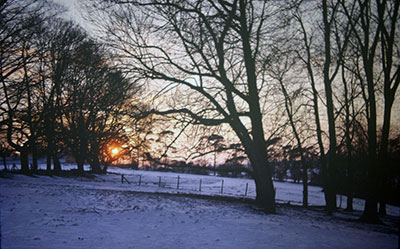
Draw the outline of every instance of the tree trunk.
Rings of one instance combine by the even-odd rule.
[[[248,25],[246,1],[239,1],[239,9],[240,35],[243,55],[246,71],[248,91],[248,102],[250,113],[251,128],[250,137],[249,132],[241,122],[236,109],[234,99],[231,91],[227,88],[227,106],[234,118],[231,122],[231,126],[239,137],[244,147],[253,168],[253,177],[255,181],[257,195],[256,200],[258,204],[264,208],[265,212],[270,213],[275,213],[275,194],[270,167],[267,158],[267,150],[264,134],[264,129],[262,119],[262,114],[260,104],[259,90],[257,84],[256,58],[253,58],[253,53]],[[219,46],[219,56],[223,61],[223,46]],[[226,72],[224,74],[226,78]]]
[[[95,137],[90,140],[90,146],[87,146],[90,148],[88,152],[88,163],[89,163],[91,167],[91,171],[94,173],[101,173],[100,160],[99,161],[100,155],[100,147],[99,142],[98,142],[96,137]],[[95,126],[95,124],[92,125]]]
[[[344,94],[345,126],[345,133],[346,155],[347,173],[346,177],[347,181],[346,188],[347,200],[346,211],[353,211],[353,195],[354,191],[353,184],[354,178],[352,162],[352,155],[353,149],[351,133],[351,110],[350,106],[353,106],[352,110],[354,114],[354,105],[353,98],[354,94],[350,93],[349,97],[349,90],[348,81],[346,78],[345,67],[342,63],[341,67],[342,71],[342,80],[344,88]]]
[[[386,201],[388,201],[388,195],[389,193],[387,181],[389,175],[388,144],[390,131],[392,107],[394,102],[396,93],[400,84],[400,76],[399,71],[400,67],[398,63],[398,54],[394,51],[398,51],[396,44],[400,43],[397,35],[398,33],[398,27],[400,15],[399,13],[400,9],[400,2],[398,1],[393,5],[389,7],[387,1],[377,4],[380,19],[381,43],[382,62],[384,77],[384,98],[385,102],[384,107],[384,118],[382,130],[381,143],[379,155],[379,161],[383,166],[381,178],[381,185],[382,189],[379,213],[386,216]],[[388,20],[384,16],[385,11],[388,15]],[[386,12],[389,8],[392,14]],[[390,25],[386,26],[386,19]],[[400,236],[399,238],[399,244],[400,242]]]
[[[84,160],[80,159],[81,158],[76,158],[77,168],[78,172],[83,173],[84,171]]]
[[[33,143],[32,150],[32,172],[37,172],[38,168],[38,158],[37,151],[35,143]]]
[[[377,213],[378,195],[379,191],[377,188],[380,184],[379,180],[379,176],[380,172],[376,161],[377,139],[376,131],[377,125],[377,115],[375,95],[375,90],[373,76],[372,74],[373,70],[373,63],[369,61],[364,62],[366,68],[367,82],[369,101],[369,113],[370,115],[368,121],[368,149],[369,159],[367,167],[367,198],[365,204],[365,208],[363,213],[362,220],[368,222],[375,223],[379,222],[378,211]]]
[[[246,148],[246,153],[248,156],[253,169],[253,177],[255,181],[256,189],[256,202],[262,207],[266,213],[276,213],[275,204],[275,192],[272,180],[272,176],[270,167],[267,159],[267,155],[266,148],[260,144],[256,142],[252,142],[251,145]],[[261,140],[257,142],[261,142]]]
[[[96,156],[95,158],[92,158],[90,165],[91,167],[91,171],[94,173],[101,173],[102,171],[100,165],[99,159]]]
[[[352,194],[348,194],[347,196],[347,200],[346,209],[344,210],[351,212],[354,210],[353,205],[353,198]]]
[[[308,168],[305,162],[302,159],[303,172],[302,176],[303,176],[302,180],[303,186],[303,205],[304,207],[308,207],[308,172]]]
[[[53,157],[53,161],[54,171],[56,172],[60,172],[62,171],[60,162],[56,151],[54,151],[53,154],[52,159]]]
[[[385,201],[381,201],[379,204],[379,215],[387,215],[386,203]]]
[[[314,115],[316,127],[316,132],[318,144],[320,152],[320,165],[322,177],[323,179],[324,189],[327,189],[327,163],[324,146],[322,138],[322,130],[320,121],[319,110],[319,103],[318,105],[319,94],[316,85],[312,63],[312,58],[311,53],[310,44],[305,27],[301,19],[298,19],[299,23],[300,23],[303,34],[303,40],[306,50],[306,59],[304,60],[310,80],[313,96],[312,98],[313,104]],[[325,200],[327,203],[327,196],[325,193]]]
[[[51,170],[51,155],[48,151],[46,157],[46,171],[50,172]]]
[[[303,39],[306,49],[307,58],[306,58],[305,62],[310,80],[313,96],[312,98],[313,104],[314,115],[316,127],[316,132],[318,144],[320,152],[320,157],[319,157],[321,172],[323,179],[324,185],[324,189],[326,189],[327,170],[327,166],[324,146],[322,138],[322,130],[320,121],[319,110],[319,103],[318,105],[319,94],[317,89],[312,66],[312,59],[310,46],[305,28],[302,21],[299,19],[303,34]],[[325,196],[325,202],[327,199],[325,194]]]
[[[348,153],[347,157],[347,197],[347,201],[346,210],[349,211],[353,211],[353,196],[354,192],[353,181],[354,179],[352,162],[351,153]]]
[[[329,176],[328,178],[330,179],[325,180],[326,182],[324,185],[324,193],[326,204],[326,209],[328,213],[328,214],[332,214],[332,212],[336,210],[336,194],[334,190],[332,181],[331,180]]]
[[[263,135],[258,137],[253,135],[253,137],[257,138],[256,142],[251,139],[248,133],[245,133],[246,129],[237,118],[236,122],[232,122],[231,126],[241,141],[244,148],[247,156],[251,164],[253,170],[252,175],[255,182],[256,188],[256,203],[263,208],[266,213],[276,213],[275,204],[275,192],[272,180],[272,176],[270,167],[268,162],[267,153],[265,142]],[[253,132],[257,132],[254,129]],[[262,130],[258,132],[264,132]]]
[[[379,215],[387,215],[386,208],[386,204],[388,197],[388,189],[387,185],[389,163],[388,158],[388,149],[390,128],[391,112],[394,100],[394,96],[386,89],[385,96],[384,119],[382,129],[381,143],[378,157],[379,157],[380,166],[379,183],[379,197],[380,195],[379,203],[380,201],[379,208]]]
[[[363,214],[361,220],[371,223],[379,223],[378,210],[377,208],[378,204],[378,198],[377,200],[378,192],[378,188],[377,190],[378,183],[377,179],[376,174],[378,174],[376,167],[376,163],[375,160],[368,162],[367,183],[367,197]]]
[[[29,172],[29,164],[28,153],[24,151],[22,151],[20,155],[21,171],[22,173],[26,173],[25,174]]]
[[[102,173],[106,174],[107,173],[108,165],[107,163],[104,163],[104,166],[102,170]]]
[[[84,164],[86,160],[85,159],[81,153],[79,152],[81,151],[75,151],[74,156],[75,162],[76,160],[77,167],[77,171],[83,173],[84,171]]]
[[[331,23],[328,9],[327,2],[326,0],[322,2],[323,12],[324,34],[324,47],[325,59],[323,71],[324,84],[326,99],[327,112],[328,120],[329,140],[329,144],[328,161],[327,168],[324,179],[325,185],[325,191],[326,207],[329,214],[336,209],[336,193],[335,184],[336,150],[336,141],[335,120],[333,99],[332,86],[332,80],[330,76],[331,58]]]
[[[298,130],[297,130],[294,118],[293,107],[292,101],[287,91],[283,81],[283,77],[280,77],[278,80],[281,86],[282,91],[285,98],[285,106],[286,112],[288,116],[291,127],[297,143],[297,147],[300,152],[301,163],[302,167],[302,172],[303,194],[303,206],[307,207],[308,205],[308,182],[307,167],[304,156],[305,151],[304,151]],[[294,179],[294,180],[296,184],[297,179]]]
[[[5,154],[2,158],[3,166],[4,166],[4,170],[7,171],[6,157]]]
[[[275,204],[275,193],[273,185],[270,167],[267,160],[266,153],[263,153],[266,155],[257,155],[257,153],[251,153],[251,155],[248,155],[253,169],[253,177],[255,182],[256,188],[256,203],[265,209],[263,210],[267,213],[276,213]]]
[[[327,97],[328,120],[329,128],[329,142],[330,146],[329,147],[327,166],[324,179],[325,185],[325,191],[326,207],[329,214],[336,209],[336,191],[335,187],[336,155],[336,137],[334,115],[332,95],[332,92],[330,84],[325,85],[326,95],[331,97]]]
[[[55,144],[54,137],[55,137],[53,129],[54,126],[52,124],[49,117],[49,121],[47,123],[48,127],[49,127],[46,133],[47,143],[47,170],[50,171],[51,169],[51,161],[53,158],[53,171],[57,173],[61,172],[61,168],[57,155],[57,148]]]

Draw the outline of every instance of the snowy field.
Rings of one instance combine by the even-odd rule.
[[[359,210],[353,213],[337,212],[333,217],[327,216],[320,208],[306,209],[279,205],[277,215],[265,215],[249,202],[235,201],[236,197],[254,198],[254,183],[250,180],[170,173],[110,169],[110,174],[91,177],[59,177],[39,176],[31,177],[22,175],[2,174],[0,178],[1,233],[1,248],[190,248],[398,248],[398,242],[396,222],[399,222],[399,208],[390,207],[390,215],[382,218],[386,225],[368,225],[355,221],[360,215]],[[301,185],[289,183],[275,183],[277,198],[282,203],[301,200]],[[310,187],[310,203],[314,205],[323,205],[321,188]],[[120,182],[122,173],[131,184]],[[245,187],[248,183],[247,197],[245,195]],[[225,186],[221,194],[222,179]],[[198,195],[214,196],[210,199]],[[228,199],[215,196],[234,197]],[[201,191],[198,190],[202,179]]]
[[[238,178],[221,177],[165,172],[150,171],[134,170],[117,168],[111,167],[108,172],[117,174],[114,181],[120,181],[121,174],[129,181],[131,186],[125,187],[135,189],[141,188],[141,191],[160,192],[188,193],[195,194],[219,196],[226,196],[255,199],[256,194],[255,189],[255,184],[252,179]],[[287,203],[295,205],[302,205],[302,193],[303,189],[302,184],[297,184],[289,182],[280,182],[274,181],[274,185],[276,193],[276,201],[279,203]],[[315,186],[309,186],[308,194],[309,201],[309,205],[314,206],[321,206],[325,205],[324,194],[321,187]],[[354,209],[360,211],[364,209],[365,200],[354,198]],[[387,210],[388,214],[394,216],[400,216],[400,208],[388,205]],[[345,208],[347,199],[346,196],[338,195],[337,202],[337,206]],[[179,177],[179,187],[178,184],[178,175]],[[112,179],[109,175],[108,179]]]
[[[155,192],[184,193],[210,196],[227,196],[239,198],[244,198],[255,199],[256,194],[254,181],[252,179],[240,178],[220,177],[169,172],[147,171],[126,169],[115,167],[109,167],[107,176],[100,175],[90,182],[90,185],[109,189],[122,190],[131,190],[145,192]],[[289,182],[280,182],[274,181],[274,185],[276,193],[276,202],[283,204],[302,205],[302,184],[297,184]],[[308,201],[310,206],[324,206],[325,204],[322,188],[317,186],[309,186]],[[365,200],[354,198],[353,205],[355,210],[362,211],[364,208]],[[387,209],[388,214],[394,216],[400,216],[400,207],[395,207],[388,204]],[[337,202],[337,206],[345,209],[347,200],[346,196],[338,195]],[[67,163],[62,159],[62,170],[69,170],[76,169],[76,165]],[[46,169],[45,160],[39,161],[39,169]],[[14,162],[19,169],[19,161],[8,161],[9,169]],[[124,175],[125,179],[130,183],[121,184],[121,175]],[[84,167],[85,171],[89,171],[91,166],[85,165]],[[1,165],[0,170],[5,169]]]

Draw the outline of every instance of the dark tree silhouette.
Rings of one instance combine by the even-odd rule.
[[[232,2],[220,1],[122,1],[96,2],[93,6],[99,11],[97,16],[103,17],[97,22],[104,33],[104,41],[113,48],[118,50],[126,65],[140,77],[166,83],[161,89],[172,89],[179,86],[193,93],[185,108],[160,109],[151,111],[155,114],[169,115],[182,114],[192,119],[194,124],[210,126],[224,124],[228,124],[240,140],[251,163],[257,191],[257,201],[268,212],[275,212],[274,191],[268,159],[260,95],[267,81],[263,65],[270,51],[268,41],[265,37],[272,34],[277,27],[283,28],[284,23],[278,15],[284,4],[269,4],[262,2],[236,0]],[[100,11],[106,9],[107,13]]]
[[[106,145],[106,142],[113,138],[117,139],[122,132],[122,124],[119,119],[119,111],[121,107],[132,93],[133,84],[127,80],[121,72],[108,65],[102,49],[99,45],[88,39],[80,43],[73,55],[73,59],[67,69],[67,73],[66,80],[69,84],[64,85],[63,98],[63,110],[62,114],[63,132],[67,144],[75,159],[78,166],[78,171],[82,172],[84,163],[88,162],[94,172],[101,172],[100,164],[102,151]]]

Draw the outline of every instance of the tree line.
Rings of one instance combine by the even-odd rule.
[[[348,197],[348,209],[352,210],[352,198],[362,193],[366,201],[363,219],[370,221],[378,221],[378,201],[383,214],[386,202],[394,189],[398,189],[399,170],[395,163],[399,149],[399,134],[392,122],[400,118],[392,115],[396,107],[396,95],[400,81],[399,46],[399,2],[375,0],[331,1],[252,1],[238,0],[226,1],[196,0],[191,1],[127,0],[82,2],[88,13],[86,20],[94,24],[91,38],[74,25],[42,13],[44,9],[35,0],[26,10],[23,3],[6,1],[2,3],[1,62],[2,72],[1,133],[8,145],[21,154],[21,165],[26,169],[25,156],[30,152],[33,156],[39,145],[44,146],[49,162],[66,145],[82,171],[84,162],[89,162],[94,170],[106,159],[105,147],[113,139],[129,139],[124,130],[128,122],[121,124],[121,116],[134,113],[135,119],[143,121],[156,116],[162,116],[174,121],[173,129],[159,131],[159,140],[165,144],[159,155],[164,159],[180,136],[191,137],[184,131],[199,126],[226,130],[235,141],[224,149],[233,149],[237,156],[245,155],[251,167],[251,174],[256,183],[257,201],[267,212],[275,212],[275,194],[272,179],[284,166],[285,161],[295,164],[303,184],[303,205],[308,206],[308,183],[315,164],[324,190],[327,211],[331,214],[336,208],[336,195],[344,192]],[[125,101],[135,95],[137,82],[145,82],[154,99],[146,108],[139,108]],[[202,154],[220,152],[217,133],[214,140],[210,136]],[[148,128],[135,148],[142,146],[142,154],[151,149],[145,138],[153,133]],[[161,140],[171,135],[168,143]],[[196,139],[204,140],[204,134]]]
[[[360,1],[247,1],[243,0],[221,1],[196,0],[192,1],[130,1],[118,1],[98,2],[88,7],[96,15],[89,17],[99,28],[97,35],[109,46],[119,51],[124,56],[122,64],[136,73],[140,77],[162,87],[163,94],[180,91],[180,101],[172,105],[154,108],[149,113],[179,117],[182,121],[193,125],[229,127],[240,143],[252,167],[252,173],[257,189],[257,201],[268,212],[275,212],[274,195],[270,161],[275,159],[272,147],[291,147],[300,163],[305,191],[303,202],[307,206],[307,195],[308,159],[311,155],[318,158],[328,213],[336,210],[336,196],[342,183],[349,185],[348,194],[351,200],[356,176],[361,179],[366,189],[366,204],[363,219],[371,221],[377,221],[377,202],[384,209],[385,182],[394,169],[390,143],[396,141],[396,131],[391,128],[392,112],[400,80],[399,57],[399,1]],[[353,167],[360,158],[366,158],[360,172]],[[274,144],[269,141],[281,141]],[[101,20],[94,18],[101,15]]]
[[[1,1],[0,36],[1,83],[0,104],[1,127],[0,134],[3,159],[12,152],[19,152],[22,172],[36,171],[38,167],[38,156],[47,156],[47,170],[61,171],[60,152],[72,154],[78,166],[78,171],[83,171],[83,164],[88,162],[94,172],[101,172],[105,164],[112,161],[108,146],[113,143],[122,143],[127,140],[121,113],[130,103],[138,89],[134,81],[113,65],[111,53],[106,50],[104,46],[89,37],[81,27],[60,17],[61,8],[47,1]],[[32,155],[32,165],[28,165],[28,155]]]

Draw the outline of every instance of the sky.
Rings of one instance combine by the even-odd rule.
[[[86,22],[80,13],[79,13],[82,8],[79,5],[80,0],[51,0],[66,7],[67,11],[64,13],[64,17],[69,20],[73,21],[79,24],[83,27],[90,32],[90,30],[87,20]],[[394,132],[394,129],[399,130],[400,128],[400,87],[396,95],[397,97],[394,103],[392,111],[392,117],[391,124]],[[383,108],[382,106],[378,106],[380,113],[378,116],[378,125],[381,125],[383,114]]]
[[[67,11],[64,13],[63,17],[64,17],[69,20],[73,21],[80,24],[80,25],[85,26],[85,23],[87,23],[79,12],[80,7],[79,4],[79,0],[51,0],[54,2],[61,5],[66,7]]]

